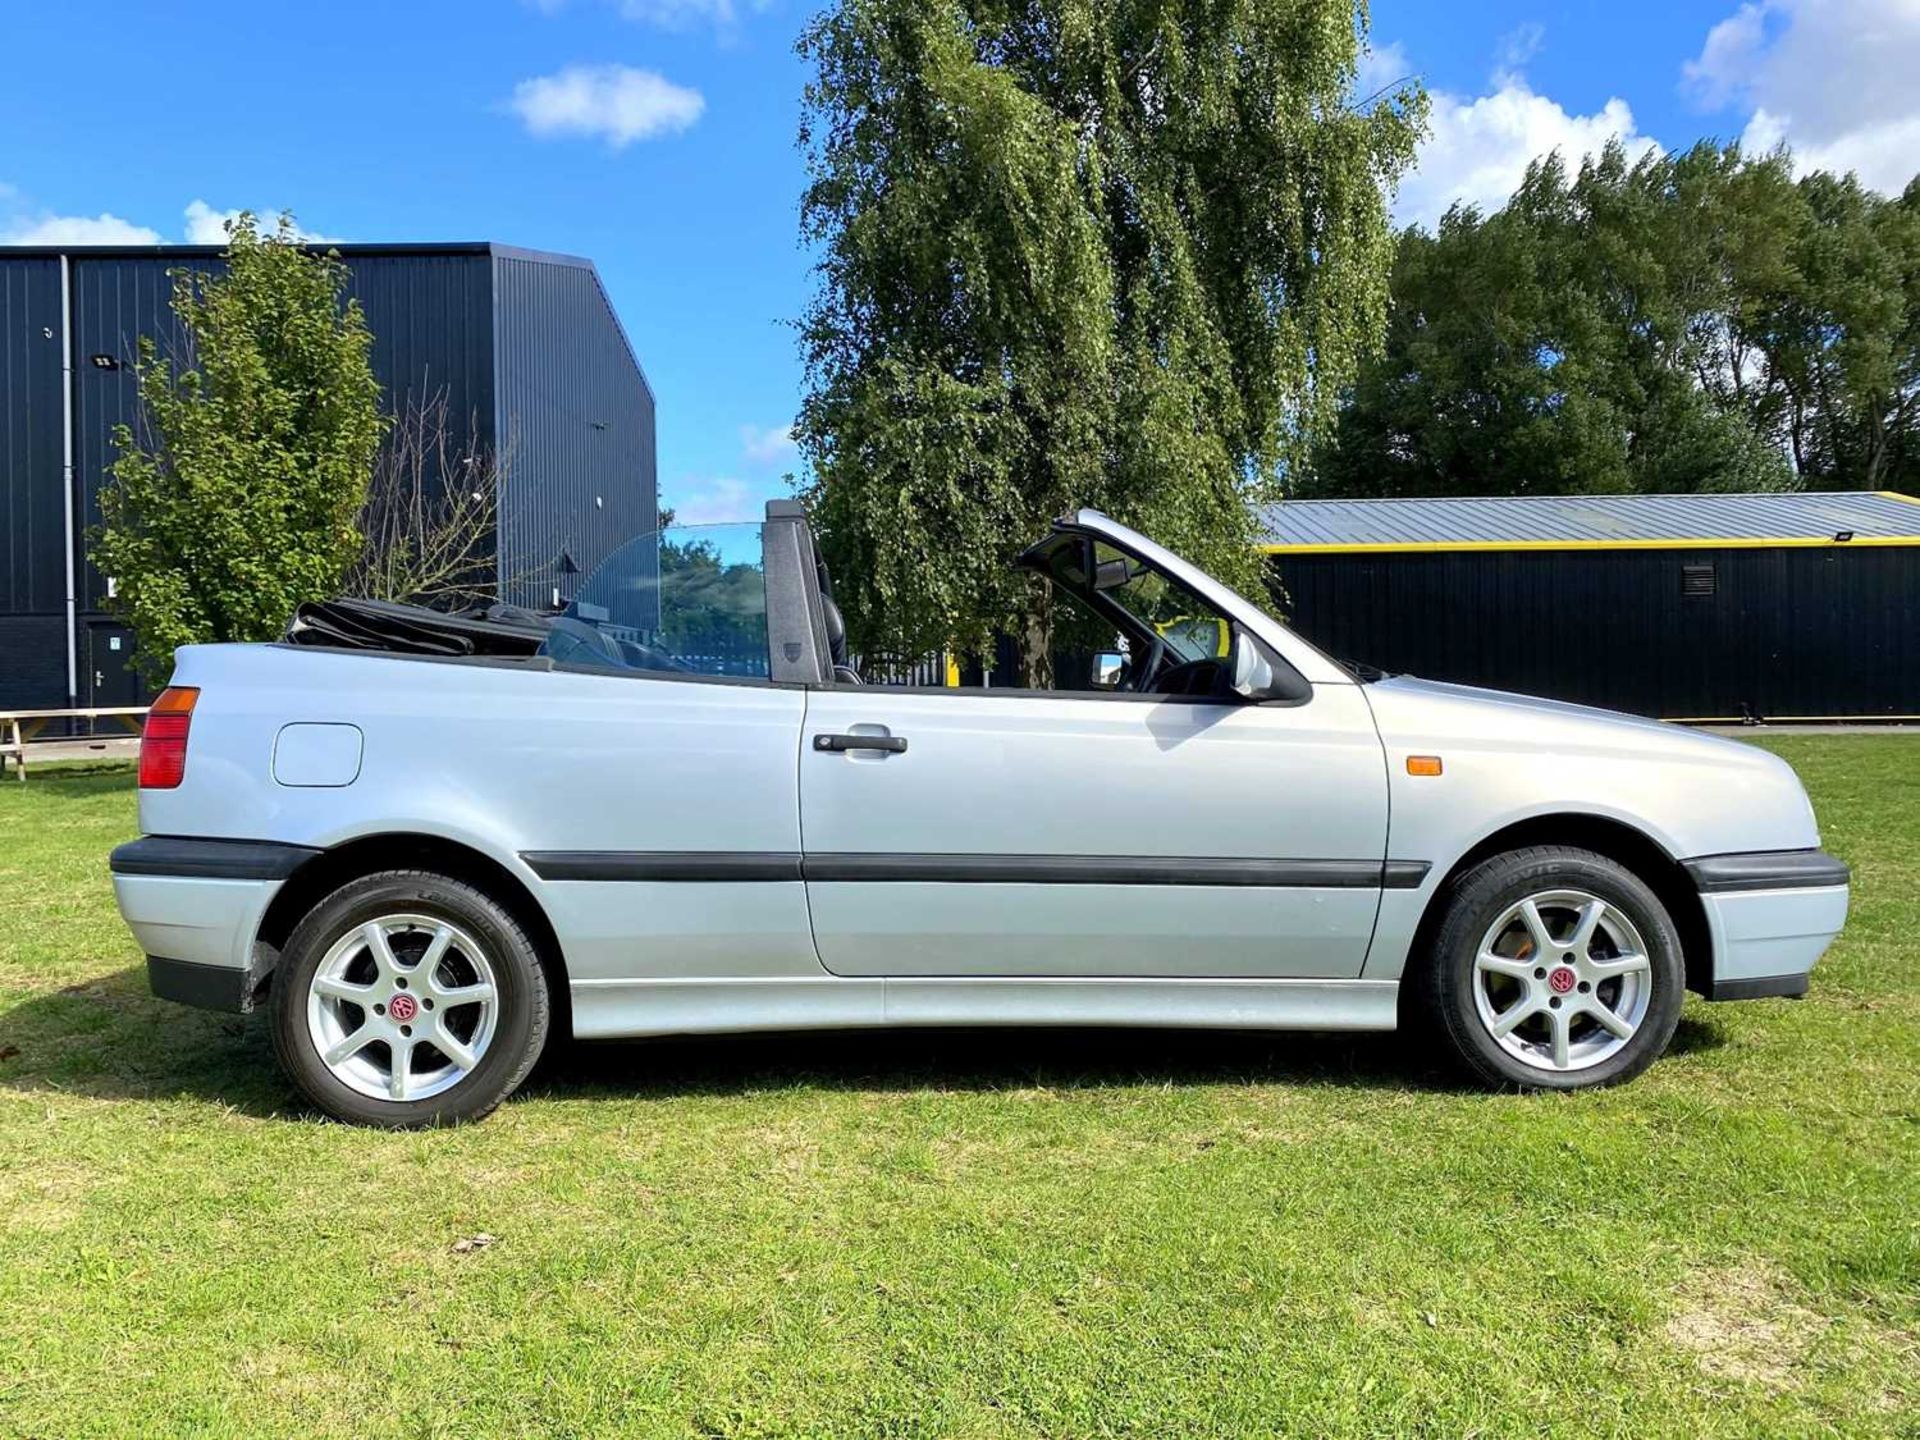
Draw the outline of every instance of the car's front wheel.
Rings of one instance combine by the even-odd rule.
[[[509,910],[469,884],[429,872],[392,870],[349,882],[315,907],[293,931],[274,974],[271,1026],[276,1053],[289,1077],[317,1107],[342,1120],[392,1129],[461,1123],[484,1117],[521,1083],[544,1047],[549,1021],[549,996],[537,949]]]
[[[1564,1090],[1617,1083],[1637,1075],[1665,1050],[1677,1025],[1684,993],[1684,964],[1679,936],[1665,907],[1641,878],[1597,852],[1544,845],[1493,856],[1455,879],[1439,901],[1444,907],[1422,975],[1425,1005],[1454,1055],[1476,1077],[1493,1084]]]

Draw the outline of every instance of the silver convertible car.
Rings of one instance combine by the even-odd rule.
[[[648,534],[607,559],[557,616],[496,607],[453,615],[350,599],[302,608],[281,644],[187,647],[147,723],[140,763],[140,838],[112,853],[115,891],[161,997],[235,1012],[266,1008],[276,1052],[299,1090],[332,1116],[388,1127],[481,1117],[517,1087],[555,1031],[583,1039],[827,1026],[1092,1025],[1426,1030],[1486,1084],[1569,1090],[1633,1077],[1668,1046],[1687,988],[1716,1000],[1798,995],[1848,911],[1848,869],[1822,851],[1809,801],[1791,768],[1758,748],[1619,714],[1349,668],[1151,540],[1091,510],[1064,517],[1021,558],[1060,597],[1057,689],[881,683],[851,663],[828,576],[798,503],[772,502],[763,523]]]

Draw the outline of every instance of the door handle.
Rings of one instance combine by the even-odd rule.
[[[888,735],[839,734],[820,733],[813,736],[813,747],[818,752],[839,753],[854,751],[875,751],[897,754],[907,752],[908,744],[906,738]]]

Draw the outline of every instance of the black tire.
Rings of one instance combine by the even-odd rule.
[[[1469,1075],[1490,1087],[1568,1090],[1622,1083],[1639,1074],[1666,1050],[1677,1025],[1684,997],[1685,973],[1681,942],[1670,915],[1649,886],[1625,867],[1599,854],[1573,847],[1536,846],[1495,855],[1457,877],[1435,902],[1442,907],[1432,943],[1414,977],[1416,1002],[1448,1054]],[[1586,892],[1618,908],[1638,932],[1647,957],[1651,994],[1638,1028],[1621,1048],[1587,1068],[1559,1071],[1535,1067],[1505,1050],[1481,1017],[1476,999],[1476,959],[1482,939],[1505,912],[1530,896],[1558,890]]]
[[[485,1117],[520,1085],[543,1051],[550,1025],[551,997],[539,952],[513,914],[479,888],[427,871],[387,871],[356,879],[332,893],[304,917],[288,940],[272,978],[271,1033],[276,1056],[289,1078],[316,1107],[341,1121],[389,1129],[427,1128],[471,1122]],[[369,921],[400,912],[450,921],[486,950],[494,972],[497,1010],[491,1041],[472,1070],[447,1089],[423,1099],[405,1101],[368,1097],[333,1074],[317,1049],[308,1025],[308,990],[317,969],[337,940]]]

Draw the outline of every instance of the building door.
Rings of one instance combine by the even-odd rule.
[[[131,631],[125,626],[110,622],[92,622],[87,626],[85,668],[80,678],[84,703],[95,708],[143,705],[151,697],[132,666],[133,640]]]

